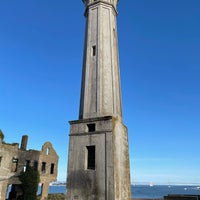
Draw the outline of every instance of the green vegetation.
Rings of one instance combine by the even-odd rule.
[[[49,194],[47,199],[45,200],[65,200],[65,194]],[[41,198],[39,197],[38,197],[38,200]]]
[[[49,194],[48,196],[48,200],[64,200],[65,199],[65,195],[63,194]]]
[[[23,195],[22,199],[25,200],[37,200],[37,193],[39,181],[40,181],[39,176],[39,172],[34,170],[32,167],[29,167],[26,171],[21,173],[19,178],[22,183]]]

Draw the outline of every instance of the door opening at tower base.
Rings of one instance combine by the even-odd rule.
[[[87,160],[87,166],[86,164],[87,168],[87,169],[91,170],[95,170],[95,146],[88,146],[86,147],[87,153],[86,151],[87,158],[86,162]]]

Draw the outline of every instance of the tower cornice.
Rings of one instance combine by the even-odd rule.
[[[82,0],[83,2],[86,6],[92,3],[97,2],[101,2],[99,1],[103,2],[106,2],[112,4],[114,4],[116,6],[119,0]]]
[[[113,3],[109,2],[111,1],[105,0],[82,0],[85,5],[85,9],[84,16],[87,17],[87,13],[89,8],[95,5],[100,4],[105,4],[110,6],[113,7],[113,8],[115,12],[117,16],[118,14],[117,9],[116,7],[119,0],[113,0]]]

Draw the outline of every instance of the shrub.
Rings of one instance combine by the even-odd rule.
[[[65,200],[65,195],[63,194],[49,194],[48,196],[48,200]]]
[[[40,180],[39,176],[39,172],[34,170],[32,167],[29,167],[26,171],[21,173],[19,178],[22,184],[23,196],[23,200],[37,200],[37,195],[38,185]]]

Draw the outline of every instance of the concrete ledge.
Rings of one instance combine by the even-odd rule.
[[[110,120],[114,117],[112,116],[104,116],[100,117],[90,118],[75,120],[69,121],[70,125],[75,124],[85,123],[99,121],[106,120]]]
[[[183,194],[185,195],[177,194],[171,194],[167,196],[164,196],[164,200],[199,200],[200,199],[200,195],[191,195]]]

